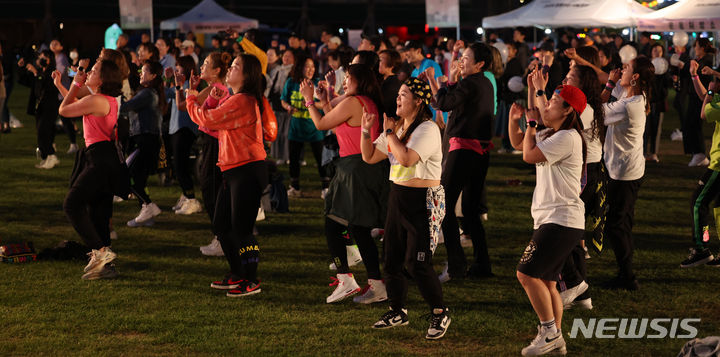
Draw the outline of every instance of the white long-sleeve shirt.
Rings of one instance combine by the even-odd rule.
[[[614,102],[604,104],[605,119],[604,124],[608,127],[604,144],[604,157],[609,176],[615,180],[631,181],[643,178],[645,169],[645,160],[643,154],[643,136],[646,120],[645,108],[646,100],[643,95],[636,95],[631,97],[624,97]]]

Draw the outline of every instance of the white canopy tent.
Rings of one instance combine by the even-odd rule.
[[[231,28],[239,33],[251,28],[258,28],[259,24],[257,20],[243,17],[228,11],[219,5],[213,0],[204,0],[190,10],[178,17],[162,21],[160,24],[160,30],[180,30],[185,32],[190,31],[197,33],[214,33]]]
[[[525,26],[556,27],[628,27],[635,26],[637,17],[653,12],[653,11],[632,0],[535,0],[527,5],[507,13],[489,17],[483,18],[483,27],[491,28]]]
[[[714,32],[720,30],[720,1],[716,0],[684,0],[652,13],[639,17],[637,24],[638,30],[645,31],[684,31],[695,32],[710,31]]]

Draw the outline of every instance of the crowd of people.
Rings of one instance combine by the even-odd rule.
[[[539,318],[538,335],[522,352],[523,356],[567,352],[561,329],[563,309],[592,309],[585,262],[589,247],[601,252],[607,237],[615,253],[619,272],[604,288],[636,290],[640,287],[633,263],[633,229],[635,206],[648,162],[659,162],[659,138],[670,86],[677,90],[674,106],[680,114],[685,152],[693,155],[689,166],[709,166],[692,197],[692,249],[680,266],[720,265],[708,248],[710,207],[720,194],[720,135],[716,125],[708,160],[702,134],[702,121],[720,121],[720,96],[714,94],[720,74],[711,68],[715,51],[707,39],[698,38],[691,49],[675,45],[672,50],[679,55],[664,72],[656,63],[670,58],[662,42],[650,42],[650,34],[641,34],[636,57],[620,59],[623,37],[599,35],[591,40],[563,32],[557,43],[548,38],[531,50],[520,28],[507,43],[491,33],[484,43],[441,38],[435,43],[411,40],[401,43],[398,36],[364,36],[356,50],[328,31],[322,31],[319,44],[291,34],[286,45],[274,40],[266,47],[253,30],[240,34],[230,31],[212,39],[212,48],[202,51],[191,36],[151,39],[145,34],[136,50],[128,49],[128,36],[120,36],[117,49],[103,49],[96,60],[80,59],[73,49],[69,61],[59,40],[54,40],[32,60],[19,60],[21,83],[32,87],[28,111],[36,116],[40,169],[51,169],[59,164],[53,143],[58,117],[72,140],[68,152],[78,151],[64,210],[73,227],[92,251],[82,279],[95,280],[118,276],[111,247],[113,202],[133,198],[138,201],[139,215],[126,223],[130,227],[149,227],[163,210],[152,200],[147,189],[148,177],[158,171],[175,178],[181,195],[172,210],[177,214],[194,214],[205,210],[212,223],[213,241],[199,249],[206,255],[226,256],[230,273],[209,285],[233,298],[260,293],[259,265],[260,249],[253,226],[263,215],[262,196],[307,197],[299,183],[307,147],[312,151],[324,203],[325,235],[335,275],[327,304],[353,297],[356,304],[386,302],[391,306],[372,327],[380,330],[410,323],[406,306],[409,278],[415,281],[431,312],[426,339],[442,339],[452,321],[441,286],[447,281],[494,276],[483,223],[488,217],[486,178],[496,137],[502,145],[496,152],[522,155],[522,160],[536,167],[536,185],[532,199],[533,234],[517,265],[517,277]],[[269,183],[278,165],[289,165],[288,190]],[[434,269],[433,254],[442,242],[449,258],[439,276]],[[363,261],[369,281],[362,289],[349,268]],[[84,145],[75,142],[74,118],[81,118]],[[468,263],[463,247],[472,244],[472,261]],[[197,151],[200,168],[195,171],[190,157]],[[194,193],[195,180],[201,185],[202,203]]]

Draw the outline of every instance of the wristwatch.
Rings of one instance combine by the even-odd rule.
[[[545,91],[543,90],[537,90],[536,95],[536,97],[540,97],[545,95]]]
[[[533,120],[528,122],[528,126],[532,128],[536,128],[537,124],[537,121]]]
[[[713,90],[708,90],[707,93],[708,96],[713,97],[715,93]]]
[[[175,88],[178,92],[181,88],[181,86],[180,85],[176,85]]]
[[[387,130],[386,128],[386,132],[385,130],[386,135],[389,135],[393,133],[393,129],[392,128],[388,128]]]

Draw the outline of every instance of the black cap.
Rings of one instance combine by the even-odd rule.
[[[408,40],[410,41],[406,41],[403,49],[407,51],[407,50],[414,49],[423,49],[423,46],[421,42],[416,40]]]
[[[381,40],[379,36],[371,34],[370,35],[362,34],[360,38],[365,39],[371,42],[375,48],[376,51],[379,50],[381,44]]]

